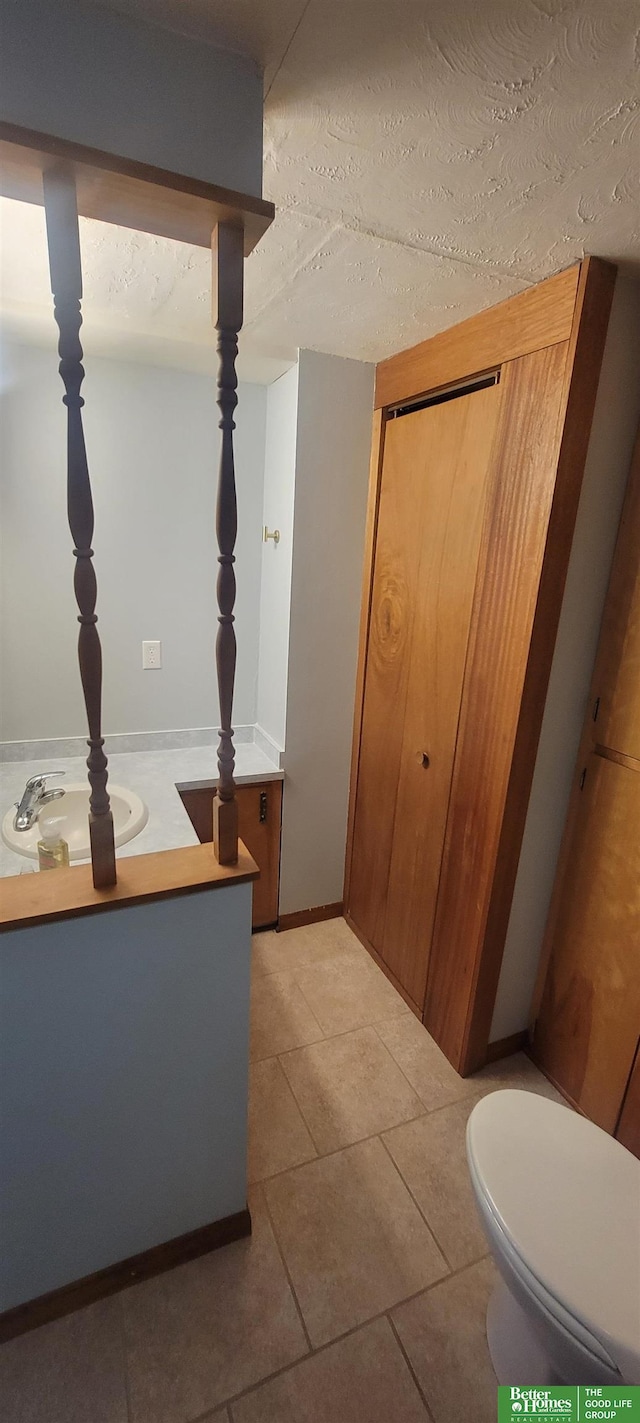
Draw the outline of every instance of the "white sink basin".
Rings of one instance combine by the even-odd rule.
[[[60,833],[69,845],[70,860],[87,859],[90,855],[89,822],[89,783],[65,785],[63,797],[47,803],[43,809],[52,817],[60,818]],[[108,788],[113,816],[116,848],[133,839],[144,827],[148,820],[148,808],[137,794],[120,786],[109,784]],[[3,842],[15,852],[34,860],[38,858],[37,844],[42,835],[37,820],[28,831],[16,831],[13,824],[16,812],[13,806],[4,817],[1,829]]]

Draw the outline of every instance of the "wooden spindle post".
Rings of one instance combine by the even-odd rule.
[[[80,341],[82,278],[76,191],[73,172],[63,167],[43,173],[44,199],[54,313],[59,330],[59,369],[65,388],[63,403],[67,406],[68,516],[75,556],[74,588],[79,611],[78,657],[89,730],[88,776],[91,788],[89,824],[94,887],[103,889],[117,883],[113,820],[107,788],[107,761],[101,727],[102,655],[95,610],[97,590],[91,543],[94,529],[94,515],[81,413],[84,401],[79,392],[84,376],[82,345]]]
[[[219,551],[219,570],[217,584],[219,623],[216,644],[216,661],[220,708],[220,730],[218,752],[219,779],[214,806],[214,851],[219,864],[234,864],[238,857],[238,813],[233,772],[235,764],[232,721],[233,694],[236,662],[236,642],[233,611],[236,592],[234,549],[237,529],[237,509],[233,445],[234,413],[237,402],[236,360],[238,347],[238,334],[243,320],[243,281],[244,235],[241,227],[221,222],[214,230],[212,238],[212,264],[213,316],[218,335],[219,366],[217,392],[222,438],[219,472],[216,522]]]

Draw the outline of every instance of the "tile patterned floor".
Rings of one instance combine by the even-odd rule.
[[[475,1214],[464,1158],[464,1133],[469,1110],[484,1093],[509,1084],[556,1097],[554,1090],[523,1054],[497,1064],[471,1079],[461,1080],[341,920],[279,934],[263,934],[254,938],[249,1171],[253,1236],[22,1337],[0,1348],[0,1423],[250,1423],[455,1423],[462,1417],[494,1423],[495,1383],[486,1345],[483,1319],[494,1273]]]

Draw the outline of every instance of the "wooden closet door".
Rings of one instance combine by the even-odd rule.
[[[588,1117],[609,1132],[614,1132],[636,1050],[640,1015],[640,773],[595,752],[589,757],[569,860],[565,872],[554,932],[553,946],[534,1034],[534,1050],[538,1063]]]
[[[351,917],[416,1005],[422,1008],[447,813],[488,472],[500,401],[499,384],[389,420],[386,429],[373,579],[354,828],[352,868],[348,906]]]

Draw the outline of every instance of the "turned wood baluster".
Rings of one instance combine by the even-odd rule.
[[[102,657],[95,610],[97,589],[91,544],[94,527],[94,516],[81,413],[84,402],[80,390],[84,375],[80,337],[82,281],[76,190],[72,171],[57,168],[43,174],[43,180],[51,286],[54,299],[54,316],[59,329],[59,370],[66,390],[62,400],[67,408],[68,516],[75,556],[74,588],[79,611],[78,659],[89,728],[88,779],[91,787],[89,824],[94,887],[105,888],[117,883],[113,820],[107,788],[108,771],[101,726]]]
[[[238,859],[238,815],[234,776],[235,759],[232,723],[232,713],[236,658],[236,642],[233,613],[236,591],[234,550],[237,530],[237,510],[233,442],[234,413],[237,402],[237,379],[235,365],[238,347],[238,334],[243,320],[243,257],[244,237],[242,229],[228,224],[218,224],[212,236],[213,280],[213,314],[218,336],[219,367],[217,392],[222,438],[219,471],[216,524],[219,549],[219,570],[217,584],[219,624],[216,642],[216,661],[220,708],[220,730],[218,752],[219,779],[214,808],[214,851],[219,864],[233,864]]]

